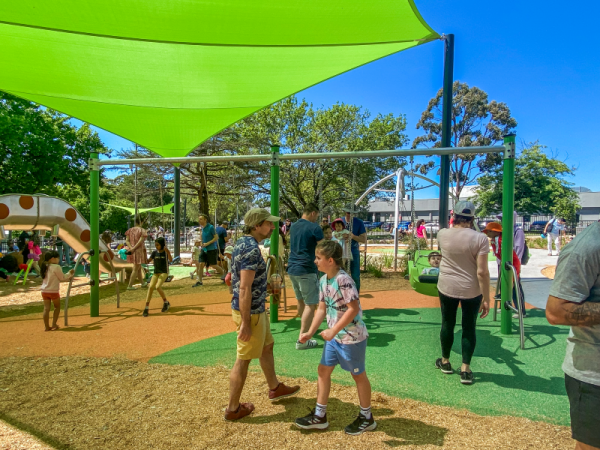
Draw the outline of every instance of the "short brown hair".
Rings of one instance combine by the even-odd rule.
[[[327,241],[323,240],[316,247],[315,252],[317,252],[329,259],[329,258],[333,258],[336,264],[341,267],[343,265],[343,261],[342,254],[343,256],[342,247],[336,242],[331,240]]]
[[[319,209],[317,205],[311,202],[305,205],[302,212],[304,214],[310,214],[315,212],[319,212]]]

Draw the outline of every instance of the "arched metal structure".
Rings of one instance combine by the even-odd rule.
[[[405,198],[405,177],[410,176],[414,178],[419,178],[431,183],[432,186],[441,186],[437,182],[417,173],[413,171],[407,171],[403,168],[399,168],[397,171],[384,177],[369,187],[358,199],[355,203],[356,207],[367,197],[369,193],[376,189],[379,185],[395,177],[397,178],[396,183],[394,206],[394,266],[396,269],[398,249],[398,240],[397,236],[398,232],[399,210],[399,200]],[[456,200],[456,198],[450,191],[450,195]]]

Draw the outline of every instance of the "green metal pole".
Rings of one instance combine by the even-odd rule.
[[[180,171],[179,164],[174,164],[174,229],[173,233],[174,239],[174,251],[173,257],[177,257],[180,256],[180,232],[181,224],[180,220],[181,216],[180,199]]]
[[[90,317],[99,317],[99,230],[99,183],[100,177],[99,168],[96,164],[100,154],[93,152],[89,161],[90,171],[90,286]]]
[[[271,214],[274,216],[279,216],[279,179],[280,173],[279,160],[280,148],[277,144],[270,147],[272,153],[271,166]],[[279,225],[278,223],[272,233],[270,248],[270,254],[278,258],[279,252]],[[271,294],[270,301],[270,323],[278,323],[278,305],[275,301],[275,297]]]
[[[442,133],[441,146],[446,148],[451,146],[452,124],[453,75],[454,53],[454,34],[449,34],[444,37],[444,69],[443,92]],[[448,210],[450,174],[450,155],[441,155],[440,168],[440,187],[439,210],[439,229],[448,228]]]
[[[502,304],[501,313],[501,334],[512,334],[512,328],[511,323],[512,315],[512,311],[504,308],[504,304],[511,301],[512,297],[513,285],[512,273],[505,265],[507,261],[512,264],[513,248],[513,236],[514,220],[513,216],[514,206],[514,194],[515,152],[515,144],[516,136],[513,134],[504,137],[504,143],[505,149],[503,163],[503,187],[502,210],[502,225],[503,231],[502,235],[501,262],[501,300]]]

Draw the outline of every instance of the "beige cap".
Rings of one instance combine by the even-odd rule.
[[[230,245],[231,246],[227,246],[224,251],[224,254],[232,254],[234,250],[234,247]]]
[[[265,220],[271,222],[278,222],[280,219],[280,217],[273,216],[266,210],[262,208],[252,208],[245,214],[244,218],[244,222],[246,226],[252,227],[257,225],[261,223]]]

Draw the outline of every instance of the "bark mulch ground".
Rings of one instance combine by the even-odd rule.
[[[287,383],[299,383],[302,388],[299,396],[272,403],[268,401],[265,381],[260,373],[250,372],[242,399],[256,404],[256,410],[251,416],[236,423],[225,422],[222,417],[228,394],[228,369],[224,367],[165,366],[120,359],[58,357],[54,358],[0,358],[0,418],[39,437],[56,448],[97,449],[184,449],[223,449],[242,448],[265,449],[355,449],[401,447],[407,449],[532,449],[571,449],[573,445],[568,428],[514,417],[486,417],[463,411],[374,393],[372,406],[379,427],[375,431],[354,437],[344,434],[343,429],[357,414],[355,387],[333,385],[328,410],[330,429],[323,432],[304,432],[292,425],[294,418],[305,415],[315,404],[316,384],[302,379],[282,379]]]
[[[69,327],[63,327],[64,310],[59,320],[60,330],[52,332],[43,332],[42,305],[15,306],[0,308],[0,356],[84,356],[107,357],[119,356],[144,361],[170,350],[203,339],[234,331],[235,327],[231,318],[230,295],[225,286],[215,279],[208,280],[203,287],[193,288],[190,279],[166,284],[164,290],[172,306],[168,313],[160,313],[162,302],[156,293],[150,305],[150,317],[142,317],[145,302],[146,290],[124,291],[121,300],[121,307],[116,309],[116,299],[112,285],[104,289],[100,307],[100,317],[92,318],[89,314],[89,304],[69,309]],[[407,282],[399,277],[383,279],[387,286],[394,282],[398,289],[394,291],[368,290],[378,285],[375,279],[365,277],[365,286],[361,293],[361,302],[364,309],[387,308],[439,307],[439,300],[435,297],[427,297],[410,290]],[[288,314],[280,313],[280,320],[296,317],[297,307],[291,287],[288,291]]]

